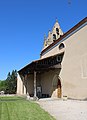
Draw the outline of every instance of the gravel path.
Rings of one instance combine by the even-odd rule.
[[[65,100],[67,101],[59,100],[45,99],[43,100],[39,100],[38,102],[42,108],[49,112],[50,114],[56,118],[56,120],[87,120],[87,101],[83,101],[71,100]]]

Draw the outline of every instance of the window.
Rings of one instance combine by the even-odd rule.
[[[60,29],[56,28],[56,32],[59,32],[59,30]]]
[[[58,61],[56,62],[61,62],[62,61],[62,57],[61,56],[57,56],[56,60]]]
[[[53,40],[56,40],[56,36],[57,35],[53,34]]]
[[[56,30],[57,35],[59,35],[59,29],[57,27]]]
[[[62,42],[59,46],[59,50],[60,50],[65,47],[63,43]]]
[[[59,36],[62,37],[62,35]]]

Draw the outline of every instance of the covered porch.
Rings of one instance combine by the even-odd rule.
[[[18,86],[17,90],[17,94],[26,95],[30,95],[28,96],[33,97],[37,98],[36,97],[40,98],[51,97],[54,89],[58,86],[57,85],[53,87],[52,83],[53,84],[54,84],[53,81],[55,73],[58,77],[61,69],[61,64],[63,57],[64,53],[60,53],[62,54],[57,54],[53,56],[48,57],[43,59],[37,60],[32,62],[20,70],[18,72],[18,78],[17,85],[18,83],[17,87]]]

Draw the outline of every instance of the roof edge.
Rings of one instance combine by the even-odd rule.
[[[33,61],[25,66],[19,70],[18,69],[18,73],[19,73],[25,69],[30,65],[38,62],[49,58],[54,57],[57,55],[60,55],[65,53],[63,52],[59,53],[58,53],[54,55],[46,57],[47,58],[44,58]]]
[[[87,17],[86,17],[83,19],[73,27],[61,36],[61,37],[51,44],[46,48],[43,50],[41,52],[40,56],[42,56],[42,54],[52,47],[64,38],[74,31],[78,28],[83,24],[86,22],[87,22]]]

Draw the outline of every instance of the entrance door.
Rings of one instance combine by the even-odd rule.
[[[57,88],[58,88],[57,92],[58,98],[61,98],[61,82],[59,78],[58,81]]]

